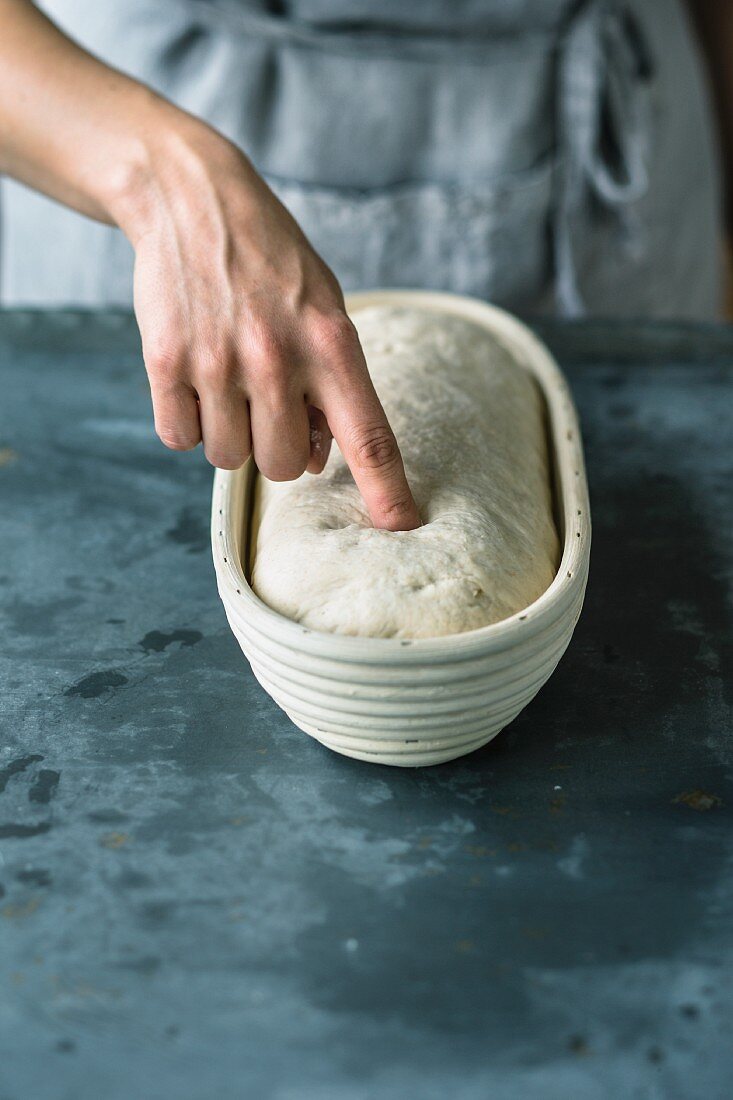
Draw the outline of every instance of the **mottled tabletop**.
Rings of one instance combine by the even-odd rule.
[[[584,428],[594,527],[590,584],[576,635],[552,679],[520,717],[489,746],[455,763],[422,770],[392,769],[338,757],[296,729],[256,684],[226,622],[215,588],[208,537],[211,472],[200,454],[167,453],[154,437],[134,322],[125,313],[7,312],[0,325],[0,1100],[446,1100],[616,1100],[620,1097],[728,1100],[733,1072],[733,807],[731,654],[733,331],[720,327],[543,323],[540,327],[569,377]]]

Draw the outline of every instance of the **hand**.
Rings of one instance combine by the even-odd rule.
[[[354,326],[346,315],[343,297],[335,277],[311,247],[297,224],[238,150],[204,125],[189,119],[152,153],[144,192],[128,233],[136,251],[134,297],[152,395],[157,435],[169,448],[186,450],[202,442],[210,463],[225,469],[239,468],[251,452],[260,471],[271,480],[290,480],[324,468],[333,434],[350,468],[376,528],[407,530],[420,525],[395,438],[373,387]]]
[[[0,0],[0,170],[93,218],[120,226],[136,249],[135,304],[151,386],[157,432],[166,445],[183,450],[202,440],[210,462],[229,469],[240,466],[252,449],[259,468],[271,479],[290,479],[324,467],[332,431],[350,467],[375,526],[396,530],[416,528],[420,522],[405,476],[399,451],[367,372],[365,361],[335,278],[244,156],[218,133],[137,82],[104,64],[69,39],[30,0]]]

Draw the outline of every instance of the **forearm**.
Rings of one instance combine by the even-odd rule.
[[[376,526],[405,531],[421,522],[406,481],[399,450],[371,382],[355,330],[345,314],[343,296],[335,278],[243,153],[209,126],[166,101],[141,84],[108,67],[72,43],[27,0],[0,0],[0,170],[96,219],[120,226],[135,248],[134,299],[159,436],[170,447],[187,450],[203,439],[207,457],[218,466],[237,468],[251,451],[261,472],[278,480],[324,469],[331,432],[340,445]]]
[[[143,219],[143,209],[151,200],[152,160],[175,130],[203,126],[140,83],[111,68],[72,42],[28,0],[0,0],[0,171],[99,221],[120,225],[130,236]]]
[[[733,236],[733,4],[719,0],[688,0],[688,5],[695,23],[708,66],[719,129],[724,175],[725,212],[729,236]]]

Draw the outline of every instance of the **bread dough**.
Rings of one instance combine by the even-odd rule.
[[[424,526],[408,533],[374,529],[349,470],[335,444],[324,472],[318,477],[307,473],[292,483],[271,483],[259,475],[256,502],[258,524],[252,583],[260,599],[283,615],[313,629],[347,635],[411,638],[432,637],[468,631],[501,620],[526,607],[550,585],[556,571],[560,547],[552,515],[543,401],[535,380],[486,329],[458,317],[425,309],[375,306],[360,310],[353,316],[372,377],[401,448],[407,474]]]

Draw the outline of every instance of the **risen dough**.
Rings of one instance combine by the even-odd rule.
[[[558,540],[552,519],[547,450],[541,395],[529,373],[484,329],[458,317],[417,308],[373,307],[358,311],[354,318],[371,374],[401,448],[407,475],[425,526],[410,532],[390,532],[374,529],[343,458],[335,445],[323,475],[305,474],[293,483],[272,483],[258,475],[257,509],[259,519],[252,580],[254,589],[263,601],[284,615],[314,629],[350,635],[415,638],[459,633],[494,623],[526,607],[550,585],[558,564]]]

